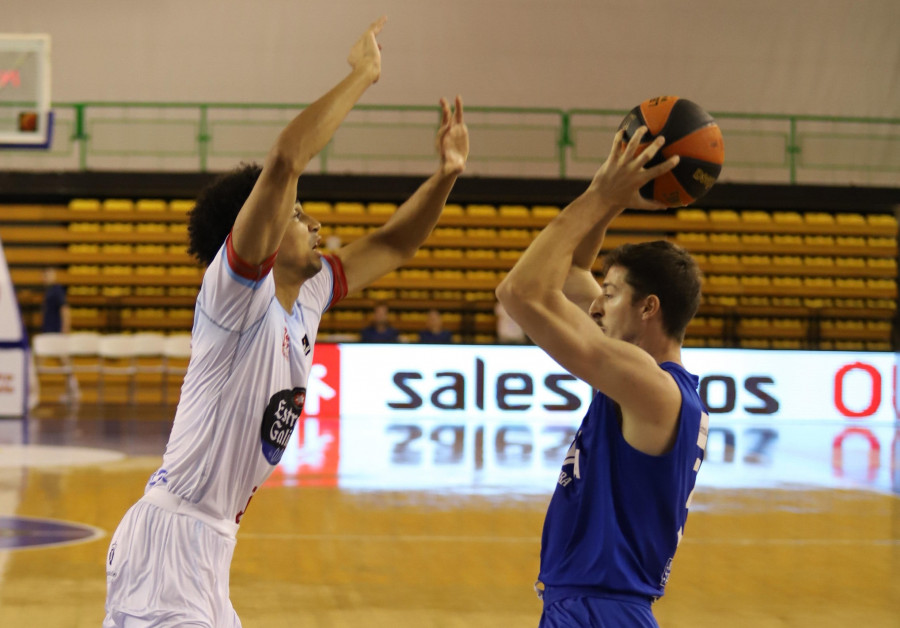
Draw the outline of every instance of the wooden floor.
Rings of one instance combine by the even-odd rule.
[[[541,526],[550,493],[496,495],[424,490],[411,492],[347,491],[333,486],[268,486],[258,492],[241,527],[232,568],[231,597],[245,628],[311,627],[477,627],[536,626],[542,609],[531,588],[537,572]],[[653,609],[662,627],[900,627],[900,499],[896,496],[858,491],[706,490],[696,495],[685,536],[675,561],[667,594]],[[54,547],[0,551],[0,627],[98,627],[102,621],[105,590],[104,562],[110,536],[123,513],[141,494],[148,476],[158,465],[168,431],[171,409],[85,406],[69,414],[63,406],[41,406],[29,426],[31,443],[47,446],[99,447],[123,453],[123,457],[93,464],[20,464],[0,459],[0,514],[65,520],[97,527],[105,534],[88,542]],[[19,422],[4,421],[1,443],[13,441]]]

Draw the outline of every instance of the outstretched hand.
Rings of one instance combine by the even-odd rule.
[[[442,120],[437,136],[437,144],[440,155],[443,173],[458,175],[464,171],[469,150],[469,142],[468,131],[463,119],[463,105],[461,97],[457,94],[453,112],[445,98],[440,99],[442,111]]]
[[[386,16],[382,16],[370,25],[351,49],[347,61],[354,70],[363,70],[368,72],[373,83],[379,79],[381,71],[381,45],[377,42],[376,37],[382,30],[387,20]]]
[[[642,152],[638,153],[641,140],[647,131],[645,126],[638,128],[626,146],[622,146],[624,130],[617,131],[610,154],[592,180],[589,190],[599,195],[604,205],[619,210],[626,208],[654,210],[660,210],[668,208],[665,204],[643,197],[640,193],[640,188],[653,179],[673,169],[678,163],[680,157],[676,155],[651,168],[645,168],[646,164],[653,158],[665,143],[663,136],[658,137],[645,148]]]

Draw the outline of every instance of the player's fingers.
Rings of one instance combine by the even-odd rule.
[[[616,160],[621,150],[621,145],[623,140],[624,134],[624,129],[620,129],[615,134],[611,148],[610,154],[608,160],[611,161]]]
[[[647,127],[642,125],[636,131],[628,143],[622,156],[622,160],[626,163],[632,159],[637,152],[641,142],[641,140],[647,131]]]
[[[674,155],[660,164],[644,170],[644,182],[647,182],[663,174],[672,170],[679,163],[680,159],[678,155]]]
[[[448,126],[450,120],[451,114],[450,107],[446,99],[442,97],[440,100],[440,104],[442,112],[441,127],[442,129]]]
[[[455,99],[455,121],[458,125],[463,123],[463,103],[461,95],[458,94]]]
[[[386,23],[387,17],[383,15],[370,25],[369,29],[374,35],[378,35],[381,31]]]
[[[635,159],[637,167],[642,168],[650,161],[653,159],[665,143],[665,139],[663,136],[659,136],[644,149]]]

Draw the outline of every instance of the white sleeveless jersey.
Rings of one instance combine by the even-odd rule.
[[[162,466],[151,477],[145,490],[160,486],[195,506],[203,515],[239,524],[250,498],[276,467],[301,413],[317,330],[323,313],[346,294],[346,284],[339,258],[323,255],[323,269],[303,284],[292,312],[285,312],[275,296],[275,285],[271,271],[275,255],[256,267],[243,262],[233,251],[230,235],[205,273],[196,306],[192,331],[191,356]]]

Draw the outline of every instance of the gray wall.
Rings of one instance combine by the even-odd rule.
[[[461,93],[469,104],[603,108],[628,108],[651,96],[668,92],[693,99],[711,110],[900,117],[900,0],[436,0],[217,0],[93,0],[84,3],[59,0],[3,0],[1,30],[5,32],[45,32],[53,35],[53,95],[55,101],[106,100],[269,102],[309,102],[344,75],[346,53],[360,31],[382,12],[390,19],[383,34],[384,70],[382,81],[365,96],[365,103],[432,104],[442,95]]]

